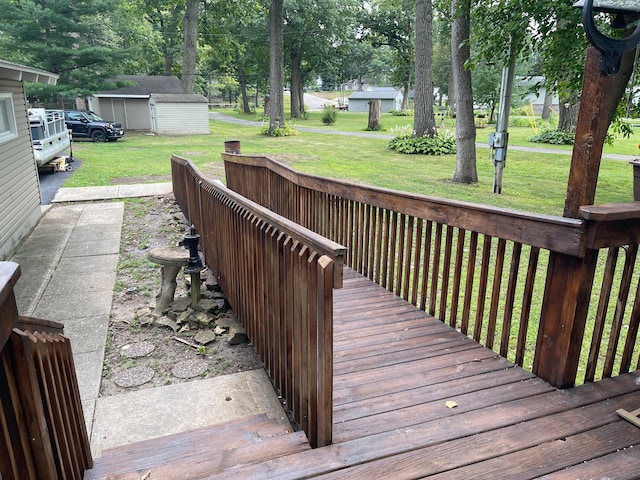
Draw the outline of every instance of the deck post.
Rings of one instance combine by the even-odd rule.
[[[553,252],[550,258],[533,369],[534,373],[558,388],[573,387],[575,383],[587,314],[587,308],[592,286],[598,251],[588,250],[583,258]],[[579,207],[594,204],[596,187],[603,146],[610,120],[610,110],[615,107],[613,88],[614,76],[604,74],[600,68],[602,54],[596,48],[590,47],[587,54],[581,99],[564,210],[564,217],[580,218]]]

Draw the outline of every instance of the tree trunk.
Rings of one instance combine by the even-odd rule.
[[[246,76],[241,65],[238,65],[237,68],[238,76],[240,87],[242,103],[243,112],[248,114],[252,112],[249,105],[249,101],[247,93],[247,85]]]
[[[560,99],[559,112],[559,118],[557,131],[564,132],[574,132],[576,127],[579,108],[579,102],[572,104],[570,99],[566,98],[564,99]]]
[[[455,87],[456,119],[456,141],[457,145],[456,166],[453,182],[470,184],[478,182],[476,163],[475,133],[475,126],[473,110],[473,97],[471,79],[471,71],[464,67],[470,56],[469,38],[470,34],[470,0],[453,0],[451,8],[455,19],[452,26],[452,70]]]
[[[182,72],[181,83],[184,94],[192,94],[194,90],[196,67],[198,25],[198,18],[199,0],[187,0],[185,13],[183,22],[184,34],[184,44],[183,53]]]
[[[290,67],[291,71],[290,82],[290,90],[291,98],[290,113],[292,118],[301,118],[303,109],[303,102],[301,102],[301,92],[303,92],[302,75],[301,68],[303,55],[302,48],[296,45],[291,55],[291,63]]]
[[[545,90],[545,95],[541,115],[541,119],[545,121],[549,120],[553,99],[553,94],[550,88],[546,87]]]
[[[376,99],[369,102],[369,109],[368,126],[367,130],[372,131],[376,131],[380,130],[381,105],[381,99]]]
[[[403,93],[401,106],[401,110],[404,111],[408,110],[408,101],[410,89],[410,74],[406,74],[408,75],[403,83]]]
[[[416,0],[415,53],[414,118],[414,135],[418,137],[425,136],[432,137],[437,134],[433,104],[433,86],[431,73],[432,61],[432,0]]]
[[[271,135],[276,128],[281,128],[285,126],[284,116],[283,79],[283,0],[271,0],[270,7],[270,18],[269,22],[270,42],[270,113],[270,121],[269,132]]]

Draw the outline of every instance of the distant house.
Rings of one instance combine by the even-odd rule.
[[[541,115],[543,110],[547,90],[544,84],[544,77],[540,76],[529,77],[519,78],[517,81],[524,86],[531,90],[524,98],[525,106],[532,106],[535,115]],[[557,115],[559,111],[559,100],[557,95],[553,94],[549,100],[549,106]]]
[[[369,101],[379,99],[381,102],[381,112],[386,113],[395,110],[400,110],[402,102],[402,93],[394,88],[391,87],[387,88],[375,88],[365,91],[354,91],[349,97],[349,112],[369,112]]]
[[[116,81],[128,81],[132,85],[99,93],[89,99],[89,108],[107,120],[119,121],[126,129],[168,134],[209,134],[209,128],[208,107],[206,98],[201,95],[186,95],[182,93],[182,88],[178,78],[170,76],[147,76],[123,75],[116,77]]]
[[[8,259],[17,246],[31,231],[38,221],[41,214],[41,200],[38,173],[32,145],[26,99],[23,82],[28,81],[56,85],[58,76],[52,73],[0,60],[0,169],[1,173],[0,178],[0,261]]]

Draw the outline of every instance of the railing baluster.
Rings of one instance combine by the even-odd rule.
[[[485,343],[488,348],[493,349],[495,338],[497,317],[498,315],[498,306],[501,295],[501,286],[505,252],[506,248],[506,241],[500,237],[495,257],[494,270],[494,276],[491,297],[489,317],[487,329],[487,338]]]

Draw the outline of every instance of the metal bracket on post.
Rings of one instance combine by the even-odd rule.
[[[594,46],[602,53],[601,70],[605,75],[613,75],[619,72],[622,55],[626,52],[636,47],[640,42],[640,23],[637,24],[635,30],[630,36],[620,39],[615,39],[607,36],[601,33],[596,26],[593,15],[594,9],[594,0],[586,0],[574,3],[575,7],[583,7],[583,22],[587,37],[593,46]],[[611,13],[620,14],[625,12],[630,13],[638,13],[638,9],[637,5],[631,9],[616,9],[616,5],[606,5],[606,2],[601,2],[596,6],[595,10]],[[626,2],[630,4],[635,2]]]
[[[501,194],[502,184],[502,176],[506,161],[506,154],[508,142],[508,132],[497,132],[490,134],[489,141],[491,159],[494,166],[494,172],[493,193]]]

